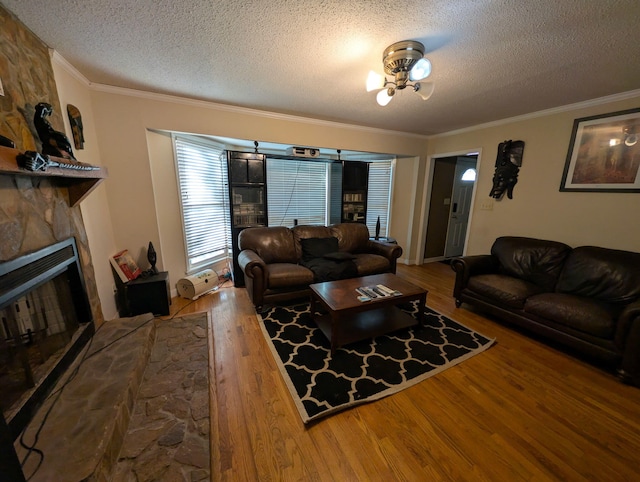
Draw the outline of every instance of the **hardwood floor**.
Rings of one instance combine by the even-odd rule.
[[[422,266],[398,266],[399,275],[429,290],[427,305],[498,341],[491,349],[397,394],[335,414],[307,426],[303,424],[262,335],[246,290],[225,287],[196,301],[174,299],[171,313],[209,312],[213,341],[211,389],[211,434],[212,480],[239,481],[477,481],[560,480],[626,481],[640,480],[640,389],[623,385],[611,374],[471,311],[465,306],[456,310],[451,293],[454,274],[447,264],[433,263]]]

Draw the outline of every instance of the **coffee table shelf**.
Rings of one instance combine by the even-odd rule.
[[[395,306],[387,305],[377,309],[352,314],[349,318],[341,321],[339,340],[339,345],[341,346],[368,338],[372,338],[416,325],[418,320]],[[314,319],[318,326],[328,339],[332,341],[332,320],[331,315],[327,314]]]

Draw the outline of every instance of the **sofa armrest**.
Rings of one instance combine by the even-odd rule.
[[[396,244],[373,240],[368,240],[364,251],[373,254],[381,255],[388,259],[390,263],[391,273],[396,273],[397,259],[402,255],[403,251],[401,247]]]
[[[264,293],[268,285],[268,279],[267,265],[261,257],[253,250],[245,249],[240,252],[238,256],[238,264],[244,273],[245,279],[245,287],[251,300],[258,311],[260,311],[264,302]]]
[[[267,275],[266,264],[257,253],[251,250],[242,250],[238,256],[238,263],[246,277],[263,280],[266,286],[266,277]]]
[[[615,336],[615,344],[622,349],[622,361],[618,371],[620,376],[624,380],[632,383],[637,386],[640,386],[640,299],[626,306],[618,319]]]
[[[470,277],[475,275],[493,273],[497,272],[499,264],[496,258],[491,255],[474,255],[455,258],[451,261],[451,268],[456,272],[456,276],[453,295],[456,300],[456,303],[459,307],[459,296],[463,289],[467,287]]]

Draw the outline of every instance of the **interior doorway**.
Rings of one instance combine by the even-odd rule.
[[[423,257],[423,262],[439,261],[458,256],[463,254],[470,216],[471,204],[475,184],[478,156],[467,154],[442,157],[433,159],[433,165],[425,241]]]

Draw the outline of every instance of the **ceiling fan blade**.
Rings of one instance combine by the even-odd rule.
[[[423,82],[414,84],[414,92],[418,94],[423,100],[428,100],[433,93],[435,86],[433,82]]]

